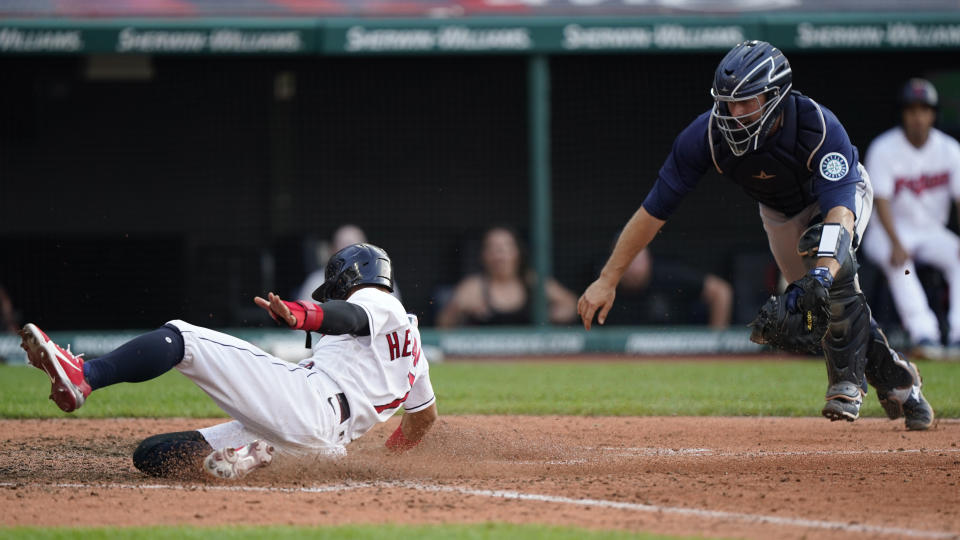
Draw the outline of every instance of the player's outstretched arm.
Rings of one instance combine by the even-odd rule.
[[[254,298],[255,304],[265,310],[274,321],[285,323],[292,328],[297,328],[297,319],[285,302],[277,295],[270,292],[267,299],[258,296]]]
[[[389,438],[386,442],[386,447],[391,450],[398,452],[402,452],[411,449],[419,443],[432,426],[438,417],[436,402],[425,409],[412,413],[404,413],[399,426]]]
[[[369,335],[370,331],[368,318],[364,310],[360,306],[341,300],[331,300],[320,305],[312,302],[300,301],[293,302],[285,301],[271,291],[266,299],[258,296],[254,298],[255,304],[265,310],[275,321],[285,324],[293,329],[311,331],[317,331],[331,335],[341,335],[345,334],[360,335]]]
[[[586,290],[578,301],[577,310],[586,329],[590,330],[595,313],[599,323],[603,325],[615,299],[615,289],[626,269],[641,250],[647,246],[666,221],[652,216],[642,205],[626,224],[618,239],[611,255],[597,279]]]

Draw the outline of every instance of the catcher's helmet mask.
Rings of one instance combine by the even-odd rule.
[[[363,286],[380,286],[392,292],[394,279],[391,259],[383,249],[368,243],[358,243],[346,247],[331,256],[325,270],[325,282],[312,293],[312,297],[317,301],[324,302],[330,300],[345,300],[354,289]]]
[[[783,105],[783,100],[789,93],[792,87],[792,71],[789,63],[781,51],[766,42],[753,40],[744,42],[734,47],[721,61],[715,72],[711,95],[714,101],[711,116],[734,155],[740,156],[762,146],[780,115]],[[759,117],[751,119],[757,112],[737,116],[730,114],[728,103],[755,99],[758,103]],[[759,98],[762,94],[767,100],[761,104]]]

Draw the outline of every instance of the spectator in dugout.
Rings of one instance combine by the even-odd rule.
[[[656,260],[646,247],[633,260],[624,274],[616,290],[616,302],[607,317],[606,325],[681,324],[706,324],[713,329],[725,329],[730,325],[733,302],[733,289],[730,283],[715,275],[703,273],[687,266],[666,261]]]
[[[439,313],[436,323],[439,327],[454,327],[464,325],[527,325],[532,323],[531,308],[532,290],[537,276],[527,267],[517,235],[508,227],[496,226],[487,230],[483,236],[481,252],[481,272],[464,277],[456,286],[450,299]],[[552,278],[547,278],[545,285],[550,323],[565,324],[574,322],[576,318],[576,296]]]

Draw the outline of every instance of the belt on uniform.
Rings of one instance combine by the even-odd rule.
[[[340,423],[345,422],[350,416],[350,409],[349,404],[344,393],[337,393],[335,396],[339,404],[340,408]]]

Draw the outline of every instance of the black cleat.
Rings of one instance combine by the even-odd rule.
[[[844,420],[852,422],[859,417],[859,412],[862,402],[862,392],[858,386],[850,382],[840,382],[834,384],[829,387],[826,395],[827,402],[820,413],[824,416],[832,421]]]
[[[905,425],[908,430],[927,430],[932,424],[935,416],[932,408],[923,396],[919,385],[914,387],[914,391],[909,398],[904,402],[902,406],[905,419]]]

